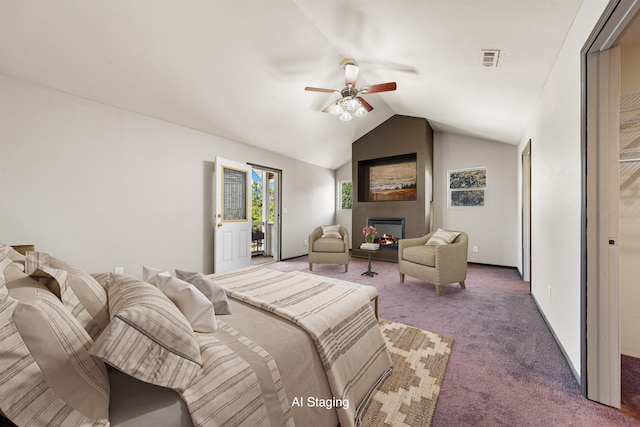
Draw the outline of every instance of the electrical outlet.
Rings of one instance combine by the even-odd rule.
[[[114,273],[119,274],[124,274],[124,267],[115,267],[114,269]]]
[[[478,253],[479,251],[479,250],[478,246],[473,246],[472,249],[473,253]]]
[[[551,287],[549,284],[548,289],[548,293],[549,301],[551,301]]]
[[[306,246],[308,245],[308,240],[306,239],[303,240],[303,245]]]

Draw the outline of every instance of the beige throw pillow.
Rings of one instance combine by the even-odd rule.
[[[11,247],[0,243],[0,293],[6,293],[6,288],[3,287],[6,282],[6,280],[4,272],[7,267],[13,263],[13,260],[9,256],[9,252]]]
[[[155,286],[130,276],[119,274],[110,274],[109,279],[104,284],[108,292],[111,320],[107,327],[96,340],[90,352],[121,371],[142,381],[180,391],[184,390],[202,365],[200,349],[190,324],[176,306]]]
[[[448,244],[454,241],[460,234],[460,232],[454,232],[443,230],[438,228],[436,232],[430,237],[426,244],[427,245],[443,245]]]
[[[25,256],[15,250],[12,246],[4,244],[5,243],[0,243],[0,258],[7,256],[20,270],[24,271]]]
[[[91,338],[78,322],[48,289],[24,275],[21,279],[8,283],[9,295],[0,295],[0,346],[3,350],[0,359],[0,370],[2,377],[0,384],[0,411],[17,425],[48,425],[53,420],[62,425],[108,425],[108,414],[110,390],[108,376],[104,363],[90,355],[88,351],[92,343]]]
[[[325,226],[322,226],[323,233],[322,238],[326,237],[337,238],[342,239],[342,235],[340,233],[340,225],[329,225]]]
[[[72,266],[67,263],[42,252],[27,252],[26,259],[26,272],[32,276],[38,278],[61,299],[63,303],[76,317],[94,340],[106,326],[109,321],[107,294],[104,288],[90,275],[79,267]]]
[[[13,261],[7,257],[1,258],[1,254],[0,256],[0,293],[5,293],[6,289],[4,286],[6,282],[5,274],[4,272],[7,267],[13,263]],[[5,289],[5,291],[2,290]]]

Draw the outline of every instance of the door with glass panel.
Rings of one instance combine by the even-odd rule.
[[[250,209],[251,179],[251,167],[244,163],[216,157],[215,164],[215,216],[214,239],[214,271],[217,273],[251,265],[251,213]]]

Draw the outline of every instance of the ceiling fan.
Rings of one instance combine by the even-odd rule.
[[[345,71],[345,82],[346,86],[341,90],[311,87],[307,86],[304,90],[311,91],[330,93],[336,92],[341,94],[341,98],[335,101],[321,111],[328,112],[339,117],[342,121],[349,121],[356,117],[363,117],[374,108],[359,95],[391,91],[395,91],[397,87],[396,82],[390,82],[366,86],[359,89],[356,88],[356,83],[359,67],[355,60],[351,58],[346,58],[341,62],[341,66]]]

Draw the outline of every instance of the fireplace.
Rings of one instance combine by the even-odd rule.
[[[398,250],[398,240],[404,238],[405,230],[405,218],[383,217],[367,217],[367,225],[375,227],[377,231],[374,242],[380,244],[380,248]]]

